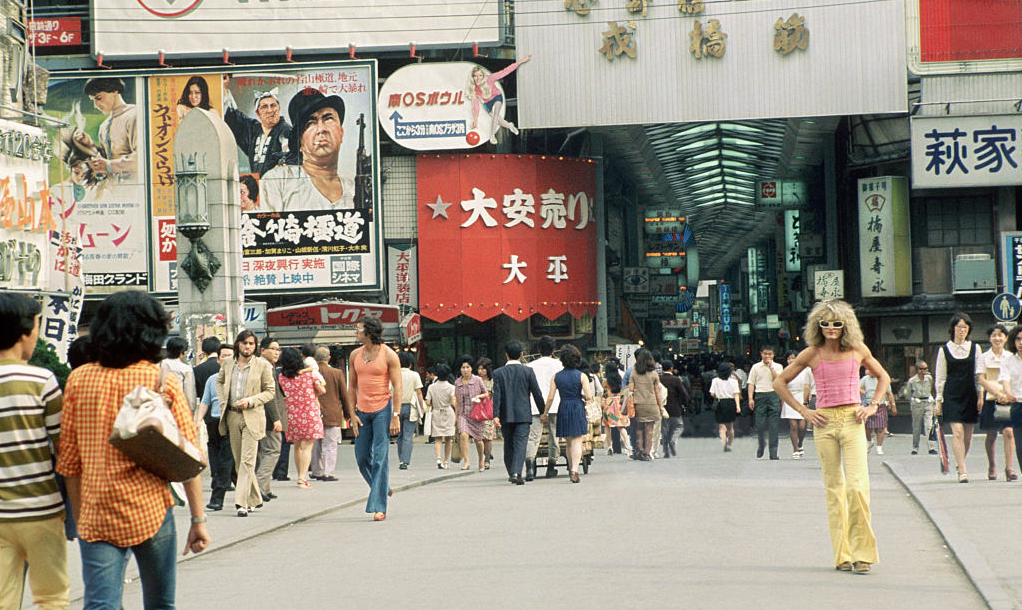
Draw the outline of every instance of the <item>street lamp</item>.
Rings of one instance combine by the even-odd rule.
[[[197,152],[186,155],[182,154],[175,177],[176,209],[176,230],[188,238],[192,246],[190,252],[181,264],[181,268],[200,292],[204,292],[221,266],[220,262],[200,238],[210,229],[205,165],[204,158],[200,159]]]

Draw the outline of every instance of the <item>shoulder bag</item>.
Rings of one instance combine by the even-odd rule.
[[[207,466],[202,452],[182,434],[162,394],[165,373],[162,369],[155,392],[141,383],[125,396],[108,441],[143,469],[167,481],[183,482],[196,476]]]

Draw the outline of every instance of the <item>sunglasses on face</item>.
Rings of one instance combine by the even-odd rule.
[[[819,326],[822,328],[833,328],[838,329],[843,328],[844,324],[842,321],[828,321],[824,320],[819,322]]]

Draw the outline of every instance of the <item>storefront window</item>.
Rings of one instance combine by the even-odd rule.
[[[923,198],[918,209],[923,209],[926,216],[926,245],[930,247],[976,245],[988,245],[993,243],[993,210],[989,197],[982,196],[949,198],[939,197]]]

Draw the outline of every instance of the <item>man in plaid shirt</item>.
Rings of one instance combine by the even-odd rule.
[[[168,482],[143,469],[108,442],[124,397],[141,383],[154,390],[158,386],[160,350],[169,330],[169,318],[161,304],[144,292],[126,291],[110,295],[103,301],[89,330],[96,361],[73,370],[66,387],[57,471],[66,477],[68,492],[78,525],[86,608],[120,608],[123,592],[123,577],[129,554],[134,554],[140,570],[146,608],[174,608],[176,567],[176,532],[171,508],[174,504]],[[197,476],[183,484],[192,518],[184,553],[203,551],[210,541],[204,521],[201,479]],[[196,427],[177,376],[167,375],[162,386],[163,395],[183,436],[196,443]]]

